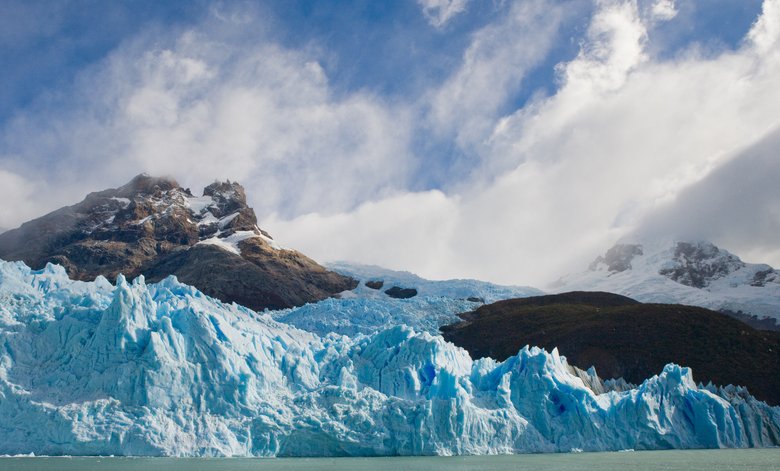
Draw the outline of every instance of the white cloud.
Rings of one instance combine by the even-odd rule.
[[[261,215],[276,211],[292,215],[312,211],[336,212],[350,209],[362,201],[381,197],[402,186],[411,167],[407,148],[411,124],[403,105],[391,106],[369,93],[359,92],[337,97],[331,92],[326,75],[313,54],[283,48],[268,40],[239,46],[190,30],[168,39],[127,45],[113,54],[104,64],[82,77],[83,86],[77,90],[79,107],[68,112],[25,115],[5,130],[9,146],[18,149],[17,163],[32,176],[40,167],[58,175],[59,185],[79,194],[87,184],[99,188],[120,184],[139,171],[176,176],[182,183],[197,189],[219,177],[238,180],[258,194],[253,202]],[[62,201],[45,200],[38,205],[49,208],[60,206]],[[60,155],[66,157],[59,162],[51,157]]]
[[[765,0],[762,7],[762,14],[756,22],[748,35],[748,37],[759,54],[777,53],[780,36],[780,0]]]
[[[454,17],[465,11],[469,0],[416,0],[422,9],[424,15],[430,24],[437,28],[441,28]]]
[[[628,235],[627,239],[640,242],[646,239],[669,238],[707,239],[742,256],[744,260],[768,263],[780,268],[780,249],[777,243],[777,236],[780,232],[780,173],[778,154],[780,147],[780,127],[752,146],[737,153],[735,157],[709,174],[699,182],[683,190],[668,204],[660,207],[645,218],[637,230]]]
[[[659,21],[667,21],[673,19],[678,13],[674,0],[658,0],[653,3],[651,10],[652,16],[654,20]]]
[[[34,190],[34,185],[22,177],[12,172],[0,169],[0,212],[0,232],[14,227],[18,224],[20,216],[23,218],[32,218],[35,214],[35,208],[31,201],[31,197]]]
[[[416,193],[407,193],[389,197],[376,202],[367,202],[350,212],[327,216],[313,213],[290,220],[273,215],[264,221],[275,237],[285,245],[303,249],[305,253],[324,261],[357,260],[365,263],[405,270],[410,269],[426,273],[430,276],[446,278],[452,274],[452,261],[457,258],[457,244],[461,236],[455,233],[459,218],[459,201],[438,191],[429,191]]]
[[[635,2],[600,1],[601,6],[595,13],[588,30],[588,40],[584,44],[577,58],[570,63],[562,64],[561,73],[566,86],[563,92],[580,96],[571,98],[578,101],[592,99],[602,93],[620,88],[625,82],[627,75],[647,58],[644,52],[644,45],[646,38],[646,29],[639,17],[639,13]]]
[[[780,126],[779,0],[766,0],[762,14],[740,49],[701,57],[694,51],[682,52],[670,60],[654,60],[645,50],[659,18],[643,15],[636,1],[598,0],[576,58],[558,66],[559,88],[552,96],[535,98],[521,109],[502,114],[530,71],[546,58],[565,13],[560,3],[537,0],[508,4],[508,13],[475,33],[457,71],[424,94],[391,103],[364,91],[335,94],[315,51],[287,49],[269,40],[231,42],[206,28],[126,45],[97,70],[84,75],[77,102],[84,104],[64,116],[32,111],[4,130],[6,161],[17,176],[61,183],[49,198],[39,183],[28,203],[51,208],[79,199],[86,191],[122,183],[140,170],[174,175],[195,189],[219,177],[243,182],[264,226],[283,244],[323,260],[347,259],[414,271],[433,277],[476,277],[505,283],[542,284],[569,270],[578,269],[618,238],[641,226],[647,215],[676,202],[682,192],[730,162],[744,150]],[[479,164],[473,173],[449,185],[446,192],[409,190],[431,156],[413,155],[415,129],[431,130]],[[22,216],[12,211],[0,215],[0,224]],[[750,248],[749,235],[741,234],[741,247]]]
[[[776,110],[780,103],[780,65],[772,52],[752,43],[737,51],[706,58],[691,54],[672,61],[652,62],[645,53],[648,31],[634,1],[603,1],[594,15],[580,54],[571,62],[560,66],[562,86],[554,96],[536,101],[506,118],[493,118],[494,134],[483,156],[488,161],[514,162],[512,171],[495,175],[493,179],[471,181],[433,213],[448,221],[446,238],[433,231],[428,239],[421,237],[416,246],[436,247],[445,255],[436,267],[412,260],[395,263],[404,250],[401,244],[383,244],[381,257],[390,267],[412,269],[430,276],[478,277],[506,283],[544,284],[567,271],[582,269],[590,259],[642,223],[647,214],[674,201],[678,194],[724,164],[780,124]],[[474,108],[479,116],[480,104],[462,106],[449,123],[455,123]],[[330,258],[349,258],[351,251],[319,252],[312,246],[313,253]],[[383,233],[400,234],[405,227],[385,227]],[[499,63],[487,64],[483,75],[490,76],[491,65],[501,75]],[[355,258],[382,263],[367,253]],[[763,28],[772,21],[761,19],[753,29]],[[341,224],[348,226],[349,215],[340,215]],[[292,225],[284,227],[284,235],[296,232]],[[309,246],[304,239],[297,241],[304,250]]]
[[[316,210],[335,211],[349,209],[357,201],[371,197],[387,188],[391,188],[404,178],[408,128],[404,124],[404,111],[387,106],[372,95],[356,93],[340,100],[331,96],[325,75],[318,63],[305,55],[273,46],[260,46],[234,63],[216,63],[210,66],[219,72],[194,79],[170,74],[168,60],[159,63],[157,72],[165,74],[167,81],[161,87],[157,80],[143,80],[128,99],[130,105],[139,100],[151,119],[144,120],[128,106],[126,115],[119,117],[119,126],[128,129],[127,159],[153,172],[177,174],[185,167],[189,179],[196,183],[222,176],[238,175],[246,185],[262,188],[261,211],[283,208],[294,213]],[[210,58],[193,59],[202,54],[195,48],[186,47],[169,53],[188,63],[215,62]]]
[[[520,89],[522,81],[526,74],[548,54],[565,9],[545,1],[533,0],[513,3],[498,22],[487,26],[477,32],[465,53],[460,67],[442,86],[433,90],[430,97],[430,112],[428,118],[433,129],[438,135],[452,136],[457,144],[465,150],[474,152],[489,136],[509,95]]]

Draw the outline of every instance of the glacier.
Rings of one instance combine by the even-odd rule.
[[[543,295],[547,293],[535,288],[526,286],[505,286],[483,281],[470,279],[428,280],[410,272],[393,270],[373,265],[366,265],[348,262],[331,262],[324,265],[329,269],[363,282],[354,290],[344,295],[362,298],[387,298],[380,290],[372,289],[365,286],[365,281],[376,280],[382,280],[384,284],[383,289],[393,286],[416,289],[421,297],[445,297],[455,299],[479,298],[482,303],[491,303],[505,299]]]
[[[438,281],[428,280],[408,272],[396,271],[370,265],[363,265],[345,262],[326,263],[328,269],[360,281],[355,289],[341,293],[341,299],[329,299],[295,308],[267,312],[276,320],[323,336],[331,332],[351,336],[375,333],[390,326],[405,325],[412,327],[416,331],[438,334],[440,327],[462,321],[457,314],[473,311],[481,305],[507,299],[543,295],[542,291],[530,287],[504,286],[482,281],[465,279]],[[418,295],[408,299],[393,299],[382,291],[393,286],[416,289]],[[383,289],[368,288],[365,283],[373,280],[383,280]]]
[[[411,299],[398,299],[374,297],[363,298],[329,299],[295,308],[272,311],[268,311],[269,316],[278,321],[323,336],[329,333],[335,333],[352,337],[363,334],[369,335],[395,325],[407,325],[416,331],[437,334],[440,327],[462,321],[457,314],[475,310],[481,303],[460,299],[455,299],[444,296],[418,296]]]
[[[99,276],[93,283],[69,280],[62,266],[50,265],[36,271],[19,262],[0,262],[0,454],[220,456],[317,456],[434,455],[684,448],[760,447],[780,444],[780,409],[755,400],[743,388],[696,385],[690,369],[671,364],[636,388],[595,393],[596,373],[578,374],[558,352],[526,347],[504,362],[470,358],[467,352],[432,334],[401,325],[351,337],[334,333],[317,335],[237,305],[221,303],[170,277],[156,284],[146,284],[142,276],[130,282],[120,275],[114,284]]]

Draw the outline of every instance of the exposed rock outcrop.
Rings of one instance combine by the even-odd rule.
[[[554,292],[579,291],[602,291],[622,294],[646,303],[670,303],[698,306],[722,312],[743,321],[755,328],[780,330],[780,272],[767,264],[745,262],[736,255],[707,241],[687,240],[655,240],[643,239],[641,243],[617,244],[600,256],[584,271],[564,276],[549,288]]]
[[[398,299],[408,299],[413,297],[417,295],[417,290],[413,288],[402,288],[397,286],[393,286],[385,291],[385,295]]]
[[[0,235],[0,259],[21,260],[34,268],[42,268],[48,261],[62,265],[73,279],[92,280],[100,274],[113,280],[120,273],[132,278],[142,273],[153,281],[172,275],[225,302],[237,302],[257,310],[291,307],[322,299],[355,287],[356,281],[325,269],[301,253],[279,247],[268,233],[258,228],[255,213],[247,204],[245,189],[236,182],[216,182],[206,187],[201,197],[195,197],[174,180],[141,174],[119,188],[90,193],[81,203],[60,209]]]
[[[365,286],[372,289],[377,290],[381,289],[385,283],[381,280],[369,280],[365,282]]]
[[[745,263],[734,255],[720,249],[713,244],[706,242],[691,243],[687,242],[677,242],[674,252],[674,265],[659,270],[660,274],[682,284],[698,288],[707,287],[713,280],[724,277],[740,269],[745,267]],[[763,271],[756,274],[754,282],[762,283],[770,271]]]

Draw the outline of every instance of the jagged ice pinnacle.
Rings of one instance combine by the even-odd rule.
[[[63,268],[53,265],[35,272],[22,263],[0,262],[0,437],[0,453],[210,456],[391,455],[460,454],[674,448],[771,446],[780,442],[780,411],[752,398],[742,389],[696,386],[689,369],[671,365],[633,390],[595,394],[558,353],[527,347],[500,364],[490,359],[472,360],[465,351],[435,336],[402,326],[352,338],[333,334],[317,336],[237,305],[223,304],[172,278],[148,286],[141,276],[129,284],[121,275],[114,286],[101,276],[92,283],[69,280]]]

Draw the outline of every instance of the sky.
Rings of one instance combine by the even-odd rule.
[[[3,0],[0,13],[0,228],[11,228],[54,209],[80,201],[89,192],[122,185],[138,173],[171,176],[195,192],[217,179],[242,182],[261,225],[284,246],[295,248],[320,261],[346,260],[411,271],[433,279],[466,278],[543,287],[568,272],[579,271],[616,242],[684,238],[710,240],[752,262],[780,263],[780,0],[347,0],[189,1]]]

